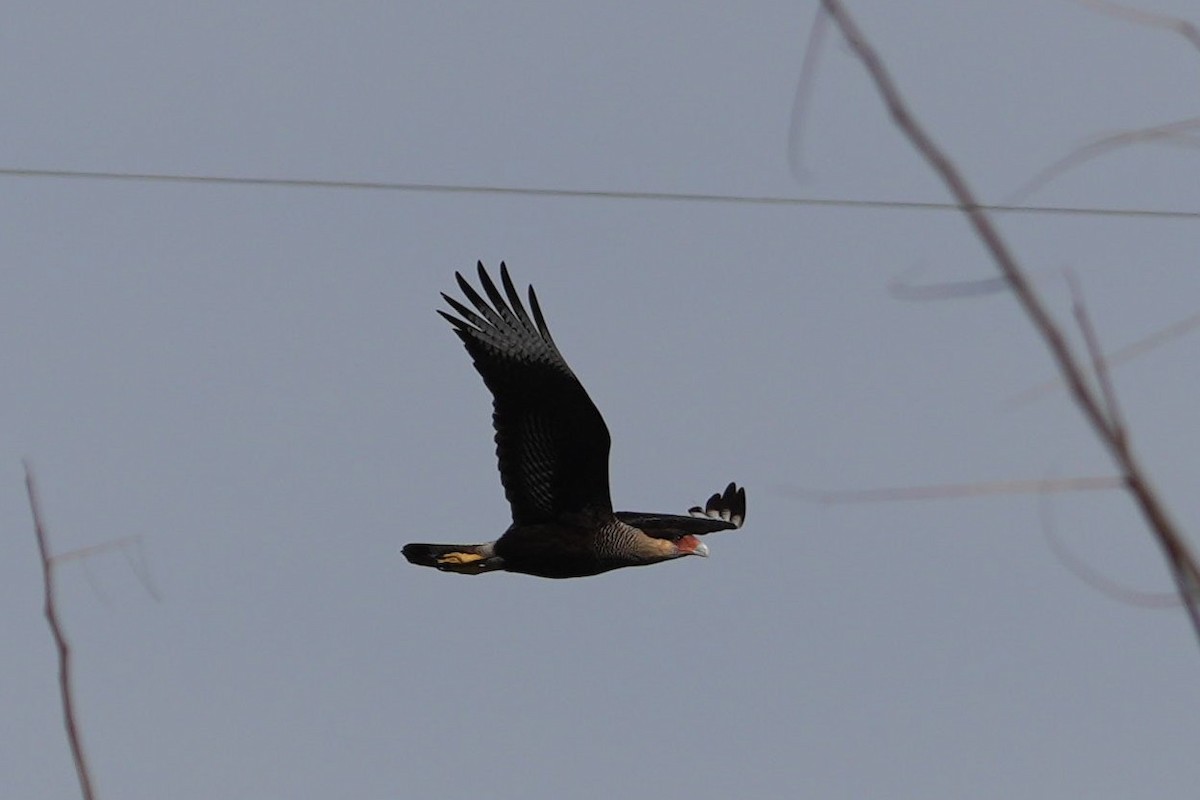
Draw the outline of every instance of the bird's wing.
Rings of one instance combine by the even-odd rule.
[[[710,497],[704,507],[696,506],[689,509],[689,514],[695,517],[704,517],[723,520],[731,523],[734,528],[740,528],[744,523],[746,515],[746,495],[744,487],[739,488],[734,482],[730,482],[722,493],[716,493]]]
[[[638,528],[650,536],[663,539],[677,539],[685,535],[699,535],[740,528],[744,522],[746,514],[746,500],[745,489],[737,487],[735,483],[729,483],[724,492],[712,495],[703,508],[696,506],[689,509],[689,516],[620,511],[615,514],[621,521]]]
[[[493,422],[502,483],[517,525],[551,521],[566,513],[585,511],[611,512],[608,472],[610,437],[601,414],[566,363],[552,339],[532,287],[528,290],[532,319],[511,281],[505,264],[501,263],[502,296],[480,262],[478,266],[479,281],[488,299],[484,298],[457,272],[458,287],[476,310],[444,294],[443,298],[459,316],[438,312],[453,325],[494,398]]]
[[[732,523],[718,519],[666,514],[619,511],[614,514],[620,521],[637,528],[653,538],[676,540],[686,535],[702,535],[737,528]]]

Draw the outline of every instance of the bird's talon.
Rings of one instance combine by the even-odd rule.
[[[474,554],[457,552],[452,552],[439,557],[436,562],[440,565],[459,565],[468,564],[483,560],[484,556],[478,554]]]

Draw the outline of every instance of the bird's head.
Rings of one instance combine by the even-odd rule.
[[[678,551],[679,556],[693,555],[705,557],[709,556],[709,549],[699,538],[694,535],[688,534],[676,540],[675,545]]]

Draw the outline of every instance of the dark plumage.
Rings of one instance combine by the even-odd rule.
[[[559,352],[551,336],[532,287],[529,291],[529,315],[502,262],[500,269],[503,294],[479,262],[478,275],[486,300],[457,272],[457,285],[474,309],[444,293],[443,297],[457,316],[438,310],[454,328],[494,398],[493,420],[501,480],[512,511],[513,523],[498,540],[477,545],[406,544],[402,552],[411,563],[466,574],[501,570],[554,578],[587,576],[622,567],[649,564],[686,555],[708,555],[708,548],[695,537],[742,526],[746,511],[745,491],[731,482],[723,493],[713,495],[704,508],[692,507],[690,516],[612,511],[608,478],[609,433],[602,416]]]

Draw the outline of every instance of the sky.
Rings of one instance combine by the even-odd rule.
[[[0,583],[5,667],[0,672],[0,795],[76,798],[21,461],[32,460],[55,553],[126,540],[130,545],[58,564],[60,608],[74,654],[81,729],[100,798],[687,798],[764,797],[1009,798],[1180,796],[1199,781],[1200,649],[1181,610],[1132,607],[1081,582],[1054,553],[1049,533],[1108,578],[1141,591],[1170,592],[1164,561],[1128,498],[1116,492],[824,507],[796,492],[1111,474],[1112,466],[1064,393],[1011,401],[1055,374],[1041,341],[1006,293],[927,303],[897,299],[889,283],[987,280],[995,269],[955,211],[0,176]],[[890,122],[861,66],[835,36],[823,47],[799,138],[788,134],[814,3],[149,3],[8,3],[0,45],[0,169],[39,169],[942,203],[948,195]],[[1200,53],[1180,36],[1069,2],[862,2],[848,4],[922,120],[986,202],[1002,202],[1040,170],[1095,137],[1194,117]],[[499,536],[510,520],[495,468],[488,393],[436,308],[477,259],[535,287],[558,345],[604,415],[612,433],[611,486],[617,508],[679,513],[735,480],[748,488],[747,526],[709,539],[711,556],[563,582],[500,573],[468,578],[410,566],[399,553],[406,541],[480,542]],[[1007,213],[997,223],[1060,321],[1071,322],[1064,269],[1076,272],[1102,343],[1112,350],[1198,312],[1197,219]],[[1181,337],[1113,370],[1136,450],[1196,545],[1198,336]],[[1200,212],[1200,162],[1191,138],[1115,149],[1060,176],[1026,201],[1051,206]],[[1196,17],[1193,3],[1164,0],[1144,9]]]

